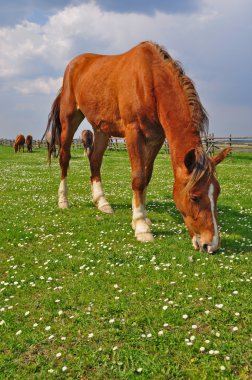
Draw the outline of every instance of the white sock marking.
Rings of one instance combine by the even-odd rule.
[[[149,228],[150,222],[149,225],[146,221],[146,212],[145,208],[143,204],[140,204],[137,208],[136,205],[134,194],[133,193],[132,204],[132,209],[133,213],[132,218],[132,225],[135,230],[135,234],[148,233],[150,232],[150,226]]]
[[[59,201],[59,207],[63,208],[68,207],[67,192],[67,178],[65,178],[61,180],[58,192],[58,196],[59,198],[58,203]]]
[[[106,201],[105,195],[103,191],[102,185],[100,181],[96,182],[92,182],[91,186],[92,192],[93,202],[97,205],[98,209],[102,208],[104,206],[110,205],[109,204],[107,200]]]

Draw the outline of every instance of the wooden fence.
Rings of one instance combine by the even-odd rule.
[[[230,135],[225,137],[217,137],[213,135],[215,134],[211,134],[206,137],[202,139],[205,149],[209,155],[213,155],[219,150],[229,146],[232,147],[232,152],[252,152],[252,137],[238,137]],[[122,138],[118,138],[112,137],[109,141],[108,149],[113,150],[118,150],[118,151],[127,149],[125,140]],[[33,148],[45,148],[46,146],[45,141],[37,140],[33,140]],[[72,149],[84,149],[80,139],[74,139],[72,145]],[[15,140],[4,139],[0,139],[0,145],[13,146]],[[169,153],[169,145],[165,139],[162,149],[164,152]]]

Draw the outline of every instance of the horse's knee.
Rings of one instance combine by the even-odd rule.
[[[146,183],[146,179],[144,174],[142,173],[140,173],[132,178],[132,187],[133,191],[143,191],[145,189]]]

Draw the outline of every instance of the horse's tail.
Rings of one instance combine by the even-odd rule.
[[[51,163],[51,154],[56,151],[56,144],[58,144],[60,151],[60,139],[61,133],[60,112],[60,106],[61,92],[61,88],[58,95],[55,99],[52,105],[51,110],[48,116],[48,121],[46,129],[44,134],[41,140],[42,141],[47,133],[51,131],[51,139],[49,143],[48,154],[48,160],[50,165]]]

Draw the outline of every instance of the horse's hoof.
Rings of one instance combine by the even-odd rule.
[[[135,235],[138,241],[144,242],[153,241],[154,239],[153,234],[149,232],[144,232],[146,233],[139,233]]]
[[[114,212],[114,211],[110,205],[108,204],[102,206],[100,206],[99,209],[101,212],[109,214],[113,214]]]
[[[61,201],[58,203],[58,206],[60,209],[64,209],[69,208],[69,204],[68,201]]]
[[[152,225],[152,223],[150,219],[148,218],[146,218],[144,219],[147,225],[150,226]],[[137,229],[136,228],[136,222],[134,221],[132,221],[131,225],[133,230]]]
[[[145,220],[146,223],[149,227],[150,225],[151,227],[152,223],[150,219],[146,217]]]

